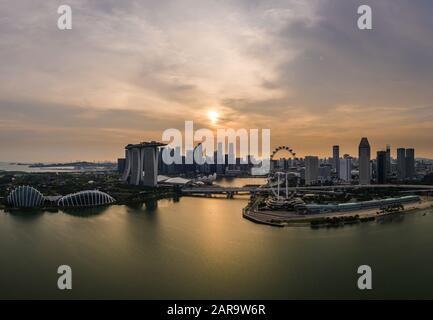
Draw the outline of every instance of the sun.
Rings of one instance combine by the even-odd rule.
[[[211,111],[208,111],[207,115],[209,119],[212,124],[216,124],[220,116],[221,115],[217,112],[213,110],[209,110]]]

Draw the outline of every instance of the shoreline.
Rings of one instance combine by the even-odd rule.
[[[285,227],[294,227],[327,226],[332,221],[336,220],[341,224],[350,224],[375,220],[377,218],[387,217],[399,214],[415,213],[426,209],[433,208],[433,200],[424,198],[419,202],[405,205],[403,210],[392,212],[380,212],[378,208],[340,212],[333,212],[305,215],[301,215],[294,212],[286,211],[271,211],[267,210],[261,211],[257,211],[257,205],[261,201],[257,200],[251,205],[243,209],[242,217],[256,223],[265,224],[272,226]],[[323,220],[322,224],[318,223],[317,225],[313,223]]]

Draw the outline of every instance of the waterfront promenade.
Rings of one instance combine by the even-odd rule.
[[[282,211],[262,210],[258,210],[258,205],[262,199],[258,198],[256,200],[243,210],[243,217],[257,223],[266,224],[274,226],[310,226],[311,221],[318,219],[352,217],[357,216],[360,218],[374,218],[387,216],[391,214],[388,212],[381,211],[377,208],[339,212],[332,212],[312,214],[299,214],[293,211]],[[431,198],[423,197],[420,202],[407,204],[399,213],[404,213],[415,212],[426,209],[433,208],[433,201]]]
[[[331,192],[362,189],[384,189],[389,188],[398,189],[402,189],[402,192],[409,192],[413,190],[415,192],[420,192],[424,191],[429,192],[433,192],[433,185],[410,185],[388,184],[370,184],[366,185],[345,185],[323,186],[290,187],[286,189],[291,192],[313,191],[318,193],[321,192]],[[182,195],[186,196],[191,195],[200,195],[225,194],[229,197],[238,194],[252,194],[272,192],[272,189],[269,185],[263,185],[259,186],[255,185],[248,185],[240,187],[226,187],[216,185],[218,186],[209,186],[187,187],[182,188],[181,191]],[[276,190],[276,186],[272,188]]]

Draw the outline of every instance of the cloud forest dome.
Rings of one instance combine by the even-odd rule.
[[[106,193],[98,190],[86,190],[64,196],[58,200],[58,206],[63,207],[74,207],[93,206],[106,205],[114,203],[115,199]]]

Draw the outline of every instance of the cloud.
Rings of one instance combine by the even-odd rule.
[[[88,155],[97,159],[99,151],[104,158],[121,153],[124,142],[158,138],[165,128],[182,127],[183,120],[194,120],[201,126],[210,125],[205,118],[208,110],[217,110],[221,115],[220,125],[231,127],[271,128],[273,143],[295,145],[299,154],[329,154],[332,144],[339,143],[349,152],[355,154],[359,137],[366,134],[378,149],[387,143],[413,145],[422,155],[433,156],[428,138],[433,122],[431,111],[433,72],[433,19],[433,4],[426,0],[411,2],[403,0],[366,1],[346,0],[205,1],[201,0],[153,1],[118,1],[74,0],[69,3],[73,10],[73,30],[64,32],[56,29],[58,0],[36,1],[1,1],[0,74],[1,148],[10,148],[10,138],[14,141],[9,157],[24,161],[55,157],[70,158],[59,146],[83,146],[83,159]],[[361,31],[356,28],[357,8],[361,4],[370,4],[373,10],[373,31]],[[94,147],[100,143],[109,144],[108,151]],[[46,152],[42,155],[34,155],[42,146]],[[26,144],[32,138],[34,143]]]

